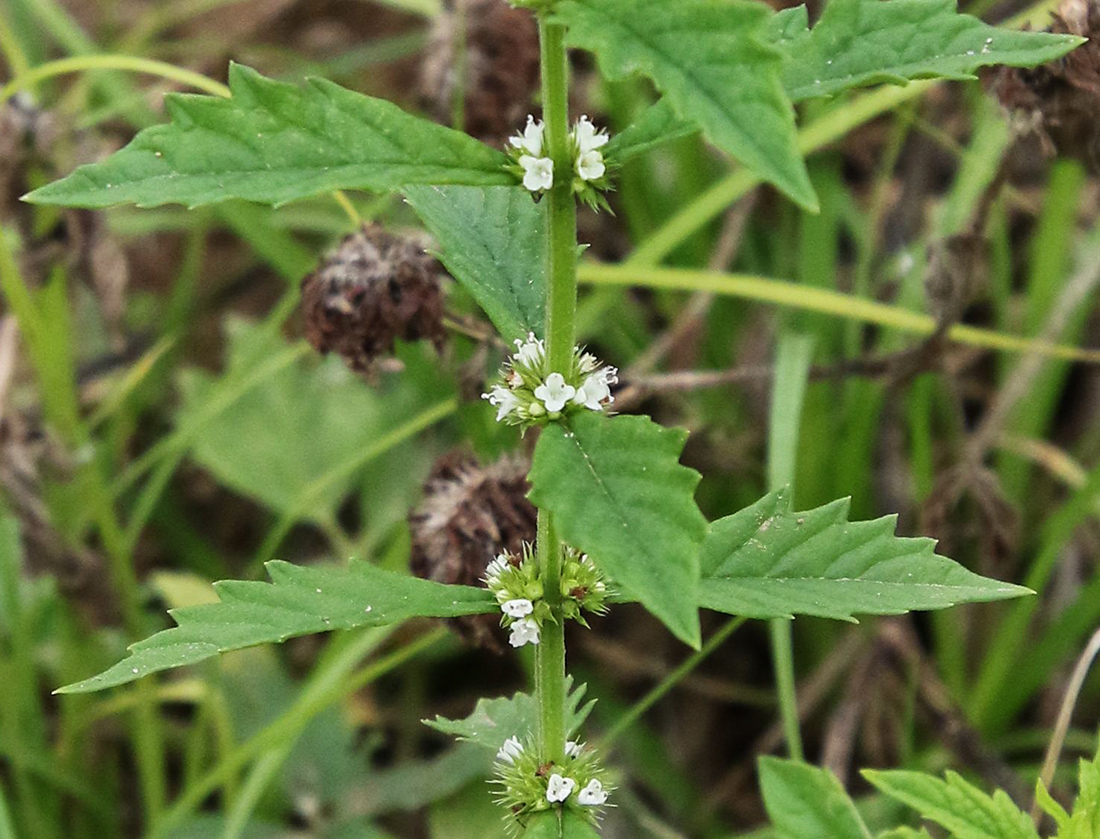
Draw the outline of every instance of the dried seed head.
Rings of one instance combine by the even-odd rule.
[[[493,145],[499,145],[531,109],[539,84],[539,48],[537,26],[533,15],[528,10],[512,8],[505,0],[449,0],[436,20],[421,71],[421,87],[427,106],[439,120],[449,124],[453,118],[457,84],[464,92],[463,112],[466,132]]]
[[[469,454],[453,452],[438,460],[425,486],[424,499],[409,517],[412,540],[411,570],[416,576],[444,583],[480,586],[490,562],[501,553],[521,554],[524,541],[533,542],[536,535],[536,510],[526,496],[529,486],[526,477],[528,463],[510,456],[484,468]],[[503,652],[498,614],[457,619],[451,623],[467,641]]]
[[[999,67],[988,76],[990,86],[1006,109],[1013,113],[1015,123],[1020,130],[1037,132],[1046,150],[1079,159],[1094,171],[1100,171],[1100,122],[1095,118],[1100,109],[1100,0],[1063,0],[1048,31],[1085,37],[1089,40],[1059,60],[1032,68]]]
[[[378,359],[392,353],[397,339],[408,341],[429,339],[438,351],[444,346],[446,336],[443,324],[443,300],[440,279],[446,275],[441,265],[426,253],[421,243],[389,233],[376,225],[365,225],[362,229],[348,236],[320,267],[302,280],[302,305],[307,340],[321,353],[337,352],[354,371],[370,376]]]

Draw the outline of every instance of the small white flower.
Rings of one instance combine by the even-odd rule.
[[[605,175],[606,169],[602,154],[598,151],[589,151],[578,156],[576,163],[576,170],[581,179],[587,182],[597,180]]]
[[[601,410],[604,403],[609,403],[614,401],[609,385],[617,382],[617,369],[612,367],[603,367],[588,376],[573,398],[574,403],[583,405],[591,410],[597,411]]]
[[[592,779],[579,793],[577,799],[578,803],[584,806],[599,806],[605,804],[608,798],[608,793],[603,790],[602,783],[596,779]]]
[[[495,757],[499,761],[514,764],[515,760],[523,753],[524,747],[517,737],[513,736],[506,740]]]
[[[538,386],[534,391],[534,396],[545,404],[547,412],[551,413],[560,412],[578,391],[571,385],[566,384],[564,377],[559,373],[555,372],[547,376],[545,383]]]
[[[533,117],[529,115],[525,129],[523,134],[514,136],[509,140],[513,147],[521,150],[534,157],[540,157],[542,149],[544,136],[544,124],[541,120],[536,123]]]
[[[509,560],[507,554],[500,554],[493,560],[489,564],[486,569],[486,580],[491,582],[496,581],[499,577],[509,566]]]
[[[586,373],[594,372],[599,366],[599,360],[593,354],[585,352],[581,355],[578,366],[581,372]]]
[[[583,746],[583,744],[570,740],[565,743],[564,753],[568,757],[575,757],[579,755]]]
[[[592,152],[606,145],[609,141],[609,136],[605,130],[598,130],[585,114],[576,124],[574,130],[574,138],[578,151],[582,155]]]
[[[531,600],[527,599],[512,599],[501,604],[502,611],[508,616],[516,619],[523,618],[533,613],[533,604]]]
[[[514,362],[518,362],[528,367],[535,368],[540,366],[545,357],[545,345],[544,341],[535,337],[534,333],[529,333],[525,343],[519,339],[514,340],[517,350],[514,356]]]
[[[539,644],[539,624],[532,618],[528,617],[516,621],[511,626],[511,634],[509,640],[510,645],[515,648],[519,648],[529,643],[535,645]]]
[[[524,169],[523,186],[531,192],[536,192],[550,189],[553,185],[553,161],[549,158],[542,158],[529,155],[524,155],[519,158],[518,163]]]
[[[498,408],[496,417],[496,421],[499,422],[503,420],[516,410],[519,405],[519,401],[515,394],[509,389],[499,385],[495,385],[489,393],[482,394],[482,398],[487,400],[492,405]]]
[[[576,786],[576,782],[572,779],[555,773],[550,776],[547,789],[546,798],[550,803],[563,802],[568,798]]]

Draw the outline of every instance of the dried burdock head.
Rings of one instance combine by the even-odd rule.
[[[500,145],[533,109],[534,96],[539,86],[539,47],[537,27],[534,17],[528,10],[512,8],[505,0],[446,0],[444,11],[437,17],[421,71],[421,86],[426,106],[439,121],[450,124],[460,105],[466,132],[490,144]]]
[[[521,555],[523,542],[535,542],[537,516],[536,509],[526,497],[529,487],[526,476],[529,464],[519,458],[507,457],[488,466],[481,466],[473,456],[460,452],[451,452],[437,461],[426,483],[422,502],[410,513],[409,521],[412,537],[411,570],[417,576],[443,583],[481,586],[488,565],[497,555],[506,552]],[[451,623],[465,640],[501,653],[504,649],[498,614],[459,618]]]
[[[1100,83],[1100,0],[1063,0],[1048,31],[1085,37],[1089,40],[1059,60],[1030,69],[999,67],[988,76],[990,86],[1005,107],[1012,112],[1022,134],[1029,130],[1037,132],[1048,151],[1079,159],[1094,171],[1100,171]]]
[[[422,242],[392,234],[375,225],[367,225],[346,238],[318,269],[302,281],[302,306],[306,338],[320,353],[337,352],[351,369],[368,377],[374,372],[379,359],[392,353],[397,339],[406,341],[429,340],[439,352],[447,340],[443,322],[443,294],[440,281],[446,275],[441,265],[426,253]]]

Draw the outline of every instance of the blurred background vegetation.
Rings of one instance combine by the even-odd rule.
[[[423,717],[466,715],[480,695],[505,695],[527,685],[526,661],[473,646],[427,621],[244,651],[158,681],[104,694],[51,697],[51,690],[114,664],[129,643],[169,624],[165,609],[211,599],[216,578],[262,578],[265,560],[338,561],[353,555],[402,570],[415,550],[408,522],[433,471],[445,477],[458,449],[489,463],[529,447],[476,397],[504,352],[471,302],[446,280],[446,346],[401,342],[360,377],[305,342],[298,285],[362,218],[420,242],[416,219],[399,198],[352,195],[346,207],[329,196],[273,210],[232,202],[205,209],[70,211],[20,204],[24,192],[107,154],[162,117],[165,91],[217,88],[231,59],[288,81],[315,74],[428,114],[498,145],[537,109],[537,40],[528,16],[498,0],[5,0],[0,7],[1,83],[0,144],[0,838],[139,836],[492,839],[502,832],[486,786],[487,756],[422,727]],[[617,405],[693,431],[684,460],[704,474],[698,500],[711,519],[737,510],[767,490],[769,437],[795,465],[795,503],[801,510],[850,494],[855,517],[899,513],[901,534],[938,537],[943,551],[976,571],[1035,588],[1035,599],[848,625],[801,618],[795,625],[795,658],[808,755],[850,782],[879,826],[896,817],[856,776],[857,767],[957,768],[1026,802],[1074,660],[1100,621],[1100,368],[1088,354],[1038,355],[988,347],[1019,335],[1079,348],[1100,344],[1098,188],[1100,60],[1094,64],[990,75],[975,83],[916,84],[805,107],[803,139],[823,211],[811,216],[750,181],[695,137],[657,148],[622,168],[611,214],[583,212],[582,340],[624,372]],[[766,628],[750,624],[677,670],[690,654],[641,610],[621,606],[589,632],[570,629],[571,672],[598,698],[588,739],[613,731],[609,758],[623,779],[607,837],[766,837],[753,759],[781,749]],[[578,56],[574,110],[619,131],[653,96],[643,83],[607,84]],[[801,415],[768,417],[772,392],[800,387],[773,366],[778,335],[812,338],[813,365]],[[1100,680],[1091,678],[1079,703],[1064,760],[1094,751]],[[976,0],[963,8],[996,23],[1024,12],[1045,27],[1051,10]],[[627,261],[639,285],[613,285],[594,263]],[[1096,3],[1063,8],[1070,25],[1100,28]],[[711,272],[708,283],[651,271],[657,263]],[[454,576],[430,550],[419,572]],[[722,625],[705,614],[705,636]]]

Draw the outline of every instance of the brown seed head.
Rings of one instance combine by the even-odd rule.
[[[498,555],[506,551],[519,556],[524,542],[534,542],[536,532],[537,512],[526,496],[529,489],[527,478],[528,464],[519,458],[507,457],[484,468],[469,454],[454,451],[437,461],[425,486],[423,501],[409,515],[412,538],[411,570],[417,576],[443,583],[480,586],[488,564]],[[502,652],[498,615],[483,615],[453,621],[452,625],[471,643]]]
[[[520,127],[532,109],[534,97],[539,85],[539,48],[537,26],[533,15],[528,10],[512,8],[505,0],[449,0],[436,20],[421,71],[421,87],[427,106],[439,120],[449,124],[453,118],[457,85],[464,91],[463,112],[466,132],[497,146]],[[464,54],[459,48],[464,43]]]
[[[348,236],[317,270],[302,280],[302,308],[307,339],[322,355],[335,350],[354,371],[370,376],[379,358],[393,353],[396,339],[408,341],[428,339],[440,351],[446,338],[443,322],[443,299],[440,281],[445,274],[441,265],[426,253],[422,243],[390,233],[372,224]]]
[[[1048,31],[1085,37],[1089,40],[1062,58],[1035,68],[999,67],[987,76],[989,85],[1006,108],[1013,113],[1017,126],[1037,132],[1044,147],[1049,151],[1079,159],[1094,171],[1100,171],[1100,88],[1100,0],[1063,0]]]

